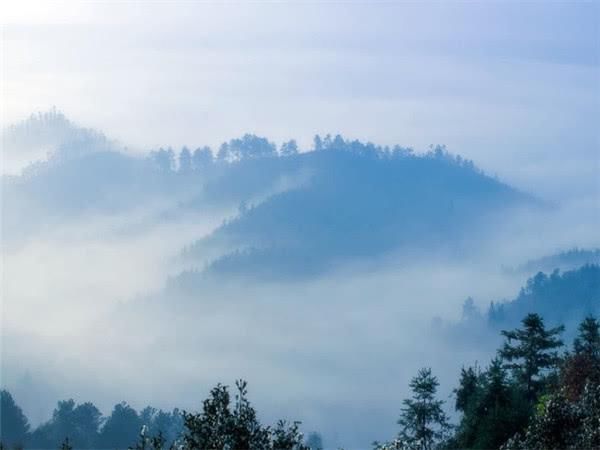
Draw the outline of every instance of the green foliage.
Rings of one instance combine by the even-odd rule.
[[[522,430],[527,421],[529,410],[528,404],[523,398],[522,391],[514,384],[510,382],[500,360],[496,358],[491,363],[487,370],[482,373],[474,369],[463,369],[459,387],[455,392],[457,396],[456,409],[463,413],[455,434],[446,444],[446,448],[467,448],[488,449],[497,448],[518,431]]]
[[[531,423],[522,435],[517,435],[510,439],[501,449],[506,450],[529,450],[600,449],[600,385],[587,384],[579,401],[570,402],[565,394],[560,391],[549,396],[540,406]]]
[[[563,326],[550,329],[545,328],[543,319],[537,314],[531,312],[522,321],[523,328],[510,331],[502,330],[502,334],[507,340],[499,351],[500,357],[507,362],[506,367],[512,369],[515,378],[521,385],[525,391],[528,399],[533,403],[546,382],[545,372],[555,367],[559,361],[558,353],[554,350],[564,345],[557,336],[565,330]]]
[[[185,433],[183,437],[184,448],[190,450],[207,448],[217,450],[252,449],[261,450],[303,450],[308,448],[302,444],[302,435],[298,429],[299,422],[288,423],[281,420],[274,429],[262,426],[257,418],[256,412],[247,399],[247,383],[239,379],[236,383],[237,392],[232,406],[228,387],[220,384],[211,390],[210,397],[203,402],[203,411],[195,414],[184,412]]]
[[[448,419],[442,409],[443,401],[437,400],[435,396],[439,383],[436,377],[432,375],[431,369],[423,367],[411,381],[410,386],[414,396],[403,401],[404,406],[398,423],[402,428],[399,434],[399,440],[411,449],[427,450],[431,449],[446,436],[450,428]]]

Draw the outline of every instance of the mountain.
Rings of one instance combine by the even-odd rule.
[[[416,155],[409,149],[396,146],[392,148],[327,136],[323,139],[317,136],[312,151],[298,152],[295,141],[284,143],[279,150],[267,139],[248,134],[223,144],[216,155],[207,147],[176,152],[169,148],[138,154],[127,152],[97,132],[75,126],[61,114],[55,111],[35,116],[9,129],[8,135],[13,142],[29,134],[38,137],[23,138],[20,143],[48,143],[58,146],[49,158],[30,165],[18,176],[2,176],[4,202],[2,216],[5,239],[26,235],[36,227],[87,214],[111,214],[160,207],[147,220],[171,220],[191,212],[210,215],[213,210],[238,211],[207,237],[189,244],[183,251],[183,258],[193,270],[180,278],[196,278],[198,269],[204,274],[277,278],[311,276],[327,272],[347,263],[368,262],[391,255],[431,255],[461,257],[476,249],[482,237],[487,237],[513,209],[540,205],[535,199],[483,173],[472,162],[450,154],[438,146],[426,154]]]
[[[297,187],[277,193],[254,205],[243,205],[238,215],[225,223],[209,236],[185,248],[184,255],[188,260],[200,259],[218,247],[224,254],[210,263],[204,272],[221,275],[245,275],[267,277],[310,275],[333,269],[341,263],[363,260],[395,253],[409,254],[426,252],[459,255],[473,248],[479,235],[492,229],[492,218],[520,206],[538,204],[534,199],[484,174],[469,161],[450,155],[442,147],[419,157],[403,149],[393,150],[336,138],[336,145],[279,159],[287,161],[287,170],[306,173],[308,178]],[[267,170],[264,178],[272,178]]]
[[[17,173],[28,165],[37,161],[44,160],[58,153],[63,157],[72,157],[95,151],[103,151],[115,148],[115,144],[107,139],[103,134],[93,129],[80,127],[72,122],[62,113],[54,108],[48,111],[33,114],[28,118],[16,124],[7,127],[2,130],[1,137],[3,155],[5,166],[2,170],[6,173]]]

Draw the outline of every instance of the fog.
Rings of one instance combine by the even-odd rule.
[[[2,384],[11,390],[34,424],[49,417],[57,399],[93,400],[105,413],[123,399],[139,409],[148,404],[159,407],[197,409],[210,388],[218,382],[230,383],[241,377],[250,381],[250,396],[267,423],[281,417],[302,420],[304,429],[321,431],[328,446],[364,447],[376,439],[394,434],[401,401],[408,393],[408,382],[421,366],[431,366],[440,379],[442,398],[452,404],[451,394],[461,366],[478,362],[484,366],[492,356],[497,339],[466,345],[448,340],[436,318],[450,323],[460,319],[462,302],[470,295],[483,310],[491,301],[515,297],[528,275],[508,273],[502,267],[514,267],[532,258],[566,248],[597,245],[598,212],[587,203],[516,212],[510,220],[496,221],[492,239],[473,236],[480,244],[480,251],[450,258],[438,255],[422,255],[408,260],[392,254],[375,260],[340,265],[334,272],[306,280],[280,282],[208,277],[196,292],[186,294],[170,286],[168,280],[190,266],[177,255],[187,243],[207,235],[235,210],[216,214],[190,214],[173,221],[158,221],[156,207],[131,213],[86,215],[43,230],[16,245],[5,247],[3,255],[3,325]]]
[[[327,448],[363,448],[394,435],[402,399],[408,395],[408,383],[420,367],[433,367],[448,414],[454,414],[452,393],[463,365],[489,362],[500,339],[482,324],[477,339],[448,331],[461,319],[463,302],[470,296],[483,313],[491,301],[512,300],[533,274],[515,270],[528,261],[575,248],[600,248],[600,159],[598,151],[598,3],[515,4],[303,3],[72,3],[6,2],[2,7],[1,115],[2,137],[1,323],[0,386],[9,389],[34,425],[48,419],[58,399],[91,400],[107,415],[115,403],[196,410],[213,385],[246,378],[250,397],[265,424],[280,418],[303,421],[302,430],[321,432]],[[376,183],[382,166],[372,165],[369,179],[350,163],[342,168],[298,157],[255,159],[184,173],[176,161],[166,172],[155,168],[151,149],[211,146],[215,154],[223,142],[247,133],[265,136],[277,145],[296,138],[303,157],[313,149],[313,136],[342,133],[349,148],[352,139],[413,148],[419,162],[438,143],[476,164],[488,177],[469,166],[431,157],[423,173],[402,172],[404,177],[414,176],[415,185]],[[236,275],[208,271],[214,261],[261,244],[292,230],[302,246],[314,238],[315,260],[331,258],[299,277]],[[384,241],[396,232],[415,245],[382,250],[359,247],[370,231]],[[318,253],[350,219],[347,237],[360,242],[347,253]],[[218,234],[228,224],[257,226],[233,244]],[[32,127],[29,114],[53,108],[49,128]],[[290,211],[298,211],[298,221],[281,230],[267,228]],[[249,210],[273,221],[235,222]],[[386,201],[407,216],[387,222]],[[321,198],[319,189],[332,179],[342,184]],[[381,218],[351,214],[371,205]],[[314,197],[276,197],[281,193],[310,191]],[[196,243],[207,244],[190,259],[184,250]],[[194,289],[182,288],[182,273],[194,279]],[[433,183],[447,175],[452,193]],[[305,199],[322,202],[311,211]]]

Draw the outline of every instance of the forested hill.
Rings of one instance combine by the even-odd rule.
[[[90,128],[84,128],[72,122],[62,113],[54,109],[44,112],[39,112],[20,122],[4,128],[1,133],[3,157],[9,160],[14,157],[29,157],[34,159],[58,152],[71,157],[109,148],[113,145],[103,134]]]
[[[554,324],[574,322],[589,314],[596,315],[600,314],[600,265],[587,264],[578,269],[560,273],[557,269],[549,275],[541,272],[529,279],[516,298],[509,302],[498,302],[492,303],[487,314],[489,323],[496,328],[503,328],[517,323],[525,314],[536,313],[544,317],[548,323]]]
[[[417,156],[401,149],[391,152],[340,139],[337,146],[288,157],[290,165],[303,169],[309,177],[297,187],[278,193],[255,205],[244,205],[237,217],[225,223],[210,236],[193,244],[185,250],[186,257],[202,256],[209,249],[220,247],[230,250],[210,265],[206,271],[218,274],[250,274],[254,276],[278,276],[318,273],[334,267],[340,262],[396,252],[406,254],[424,251],[457,255],[471,248],[478,239],[490,231],[492,225],[489,219],[496,214],[507,213],[512,207],[535,204],[532,198],[482,173],[472,163],[450,155],[439,147],[425,155]]]

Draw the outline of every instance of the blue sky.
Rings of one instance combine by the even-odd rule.
[[[599,2],[416,2],[302,2],[230,2],[221,4],[201,2],[54,2],[48,3],[10,2],[3,6],[3,124],[55,105],[79,123],[100,128],[132,148],[141,149],[163,145],[214,145],[248,131],[264,135],[278,142],[294,137],[306,148],[315,133],[330,133],[388,144],[397,143],[422,150],[437,142],[478,162],[483,168],[523,188],[554,199],[598,192],[598,143],[597,119],[600,115],[599,28],[600,6]]]

